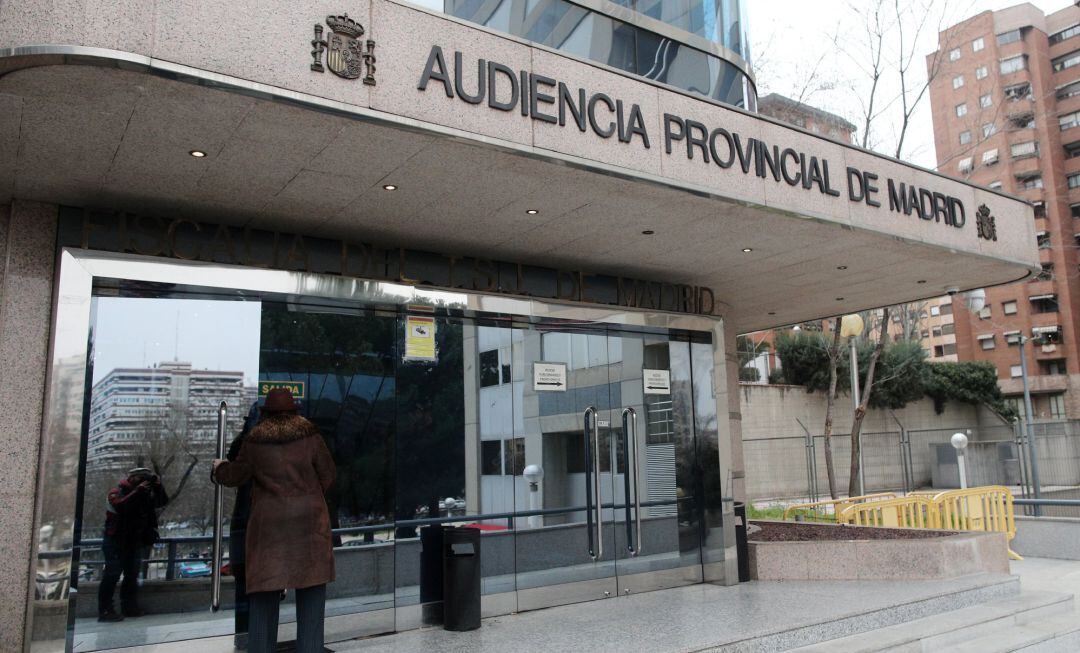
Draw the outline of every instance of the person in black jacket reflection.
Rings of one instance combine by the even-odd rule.
[[[251,500],[252,482],[250,481],[238,487],[230,522],[229,541],[229,564],[234,580],[235,603],[234,622],[235,630],[234,640],[236,649],[246,649],[249,615],[249,604],[246,593],[246,567],[245,560],[246,530],[251,508]],[[245,438],[258,421],[259,417],[258,401],[252,405],[245,419],[241,432],[231,443],[227,455],[227,460],[235,462]]]

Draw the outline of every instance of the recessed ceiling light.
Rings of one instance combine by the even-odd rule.
[[[526,210],[526,213],[530,215],[535,215],[539,213],[540,212],[536,209],[530,209]]]
[[[776,312],[775,311],[771,311],[767,314],[771,316],[772,316],[776,314]]]
[[[918,279],[917,284],[925,284],[926,282],[926,280],[919,280]]]
[[[742,250],[743,253],[749,253],[753,251],[752,248],[746,247],[742,248]]]
[[[644,235],[652,235],[656,232],[653,230],[643,230],[641,233]]]
[[[397,190],[398,186],[391,184],[387,184],[383,186],[383,190],[392,191]]]
[[[837,296],[836,301],[843,301],[844,299],[844,297],[838,297]]]
[[[196,158],[202,158],[206,157],[206,152],[199,150],[189,150],[189,155]]]
[[[842,266],[837,266],[836,270],[844,270],[848,269],[848,266],[844,265],[840,265]]]

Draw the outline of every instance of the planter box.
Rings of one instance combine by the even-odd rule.
[[[1004,533],[921,531],[822,524],[797,524],[812,529],[842,529],[828,539],[817,539],[810,541],[749,541],[749,561],[751,578],[757,580],[893,580],[944,579],[979,573],[1009,573],[1007,539]],[[753,522],[766,528],[770,522]]]

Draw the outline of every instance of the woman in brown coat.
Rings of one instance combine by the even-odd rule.
[[[214,479],[225,486],[236,487],[252,480],[252,505],[246,533],[246,581],[250,604],[249,649],[251,653],[271,653],[276,647],[280,592],[287,589],[296,589],[297,653],[322,652],[326,583],[334,580],[334,562],[329,515],[324,495],[333,483],[336,472],[334,462],[316,426],[297,414],[291,391],[276,387],[267,394],[260,422],[248,434],[235,461],[214,460]]]

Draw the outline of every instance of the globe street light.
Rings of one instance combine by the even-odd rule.
[[[850,314],[842,317],[840,324],[840,336],[848,338],[850,355],[851,379],[852,396],[854,404],[854,411],[857,412],[860,404],[859,379],[856,346],[856,338],[861,335],[864,329],[864,322],[861,316],[857,314]],[[862,437],[862,432],[860,428],[857,442],[859,467],[858,474],[859,495],[865,495]]]
[[[967,484],[965,462],[965,452],[968,442],[967,436],[963,433],[957,432],[951,438],[951,444],[956,449],[960,489],[967,489]]]

